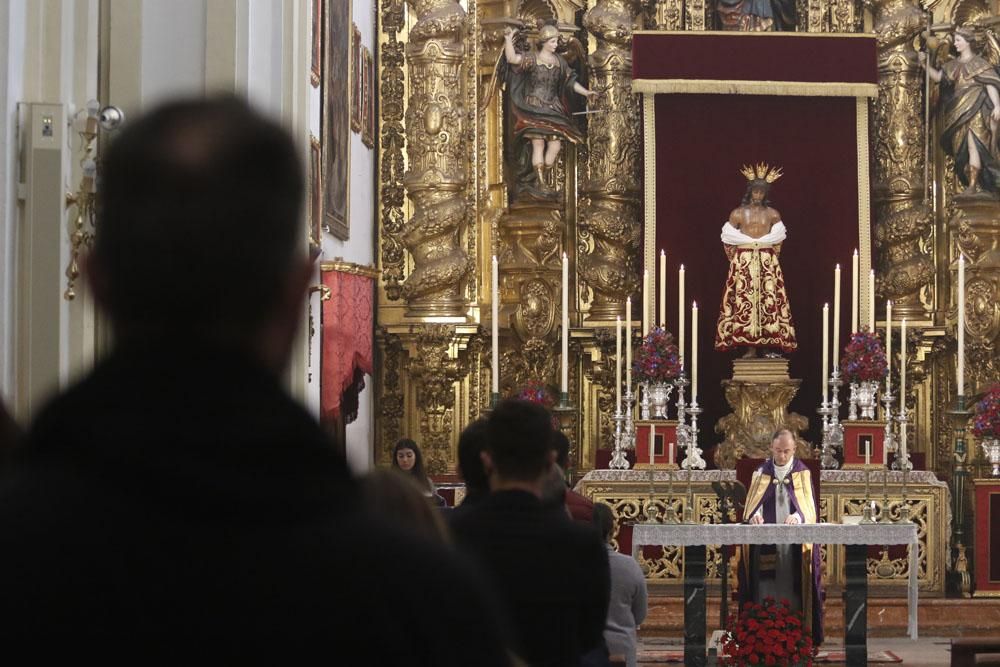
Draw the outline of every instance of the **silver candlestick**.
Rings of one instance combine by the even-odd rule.
[[[839,406],[840,408],[839,391],[843,383],[840,378],[839,369],[835,368],[832,373],[829,382],[831,398],[829,402],[830,418],[829,424],[824,435],[825,447],[827,454],[821,461],[821,466],[825,469],[835,469],[840,467],[836,457],[836,451],[843,448],[844,438],[843,427],[840,421]]]
[[[900,470],[906,472],[913,469],[909,454],[908,449],[905,445],[905,435],[908,422],[905,410],[896,417],[899,428],[899,443],[896,449],[896,454],[892,466],[892,470]]]
[[[816,411],[822,417],[821,466],[824,469],[837,469],[837,461],[835,457],[835,451],[830,444],[830,427],[832,410],[828,401],[824,400]]]
[[[705,469],[707,464],[702,457],[703,450],[698,445],[697,439],[698,433],[698,415],[702,414],[702,409],[698,406],[696,397],[693,397],[691,403],[686,409],[686,414],[690,415],[691,421],[690,425],[687,429],[687,454],[681,466],[686,469]]]
[[[616,410],[614,418],[615,426],[613,455],[609,464],[610,469],[619,470],[625,470],[629,469],[629,464],[625,454],[624,442],[625,438],[623,431],[623,425],[624,417],[619,406]]]
[[[897,443],[893,428],[893,423],[894,419],[892,409],[895,397],[891,392],[891,388],[888,384],[882,399],[884,414],[883,416],[886,422],[884,429],[884,439],[883,444],[885,461],[888,461],[890,453],[896,453]]]

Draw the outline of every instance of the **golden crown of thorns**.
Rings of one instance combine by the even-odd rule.
[[[776,167],[770,167],[764,163],[758,163],[756,167],[745,165],[742,167],[741,172],[747,180],[764,180],[769,184],[774,182],[780,178],[783,174],[780,168]]]

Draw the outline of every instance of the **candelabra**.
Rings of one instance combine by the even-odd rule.
[[[907,493],[908,485],[908,476],[910,468],[907,461],[907,466],[902,469],[903,476],[902,483],[902,489],[901,493],[902,497],[900,511],[900,517],[898,523],[911,523],[911,511],[908,502],[908,497]]]
[[[623,425],[624,417],[618,405],[613,419],[615,423],[614,444],[613,454],[608,467],[615,470],[626,470],[630,467],[625,454],[625,435],[623,431]]]
[[[651,466],[649,470],[649,496],[646,508],[647,523],[658,523],[658,509],[654,503],[654,477],[655,469]]]
[[[865,468],[865,497],[863,503],[861,524],[871,524],[875,522],[871,505],[870,488],[870,469]]]
[[[907,471],[912,470],[912,465],[906,444],[906,429],[908,421],[905,410],[902,410],[896,419],[899,426],[899,441],[896,447],[896,454],[892,466],[893,470]]]
[[[952,521],[953,531],[951,541],[956,561],[968,544],[965,536],[966,522],[966,486],[969,475],[968,468],[968,453],[966,439],[966,429],[970,414],[964,395],[957,395],[955,407],[947,411],[952,426],[954,463],[951,479]],[[970,573],[956,569],[956,586],[963,595],[969,592],[971,585]]]
[[[839,389],[843,383],[838,371],[835,367],[828,382],[830,388],[831,400],[823,405],[818,412],[825,417],[822,446],[821,465],[822,469],[839,469],[839,463],[836,457],[837,450],[843,448],[843,427],[840,422],[839,411],[840,404],[839,397]]]
[[[896,397],[891,393],[891,389],[888,385],[882,399],[884,414],[884,418],[886,422],[884,429],[883,451],[887,462],[889,453],[896,453],[897,443],[893,428],[893,423],[894,419],[892,409]]]
[[[884,523],[893,523],[892,519],[890,515],[889,507],[888,486],[888,469],[883,469],[883,477],[882,492],[883,490],[882,506],[879,518],[879,522]]]
[[[690,416],[691,423],[686,430],[687,440],[687,455],[680,465],[686,469],[705,469],[707,464],[702,457],[703,450],[698,445],[698,416],[702,413],[702,409],[698,405],[696,397],[693,397],[691,403],[686,409],[686,414]]]
[[[673,489],[674,475],[672,470],[668,470],[668,489],[664,515],[664,523],[671,523],[676,524],[679,520],[675,509],[673,505]]]
[[[695,523],[694,516],[694,508],[692,480],[693,471],[688,467],[687,484],[687,490],[684,509],[683,512],[683,523],[690,524]]]

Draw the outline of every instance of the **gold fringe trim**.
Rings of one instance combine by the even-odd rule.
[[[877,97],[879,87],[874,83],[769,81],[745,81],[702,79],[634,79],[632,83],[633,92],[652,94],[668,93],[693,94],[766,95],[843,97]]]
[[[859,38],[876,39],[876,35],[872,33],[837,33],[805,32],[775,32],[710,31],[697,31],[697,35],[707,35],[731,37],[757,37],[790,38]],[[653,30],[634,30],[632,35],[691,35],[693,31],[687,30],[673,31]]]
[[[346,273],[365,277],[375,279],[380,275],[378,270],[370,266],[360,265],[352,262],[338,261],[327,261],[320,264],[321,272],[335,272]]]
[[[644,148],[644,268],[649,271],[651,285],[655,285],[658,268],[656,261],[656,142],[655,119],[655,99],[653,95],[643,95]],[[658,302],[656,298],[650,297],[648,307],[651,312],[643,313],[643,321],[656,322],[655,312]],[[653,296],[658,293],[655,288],[651,290]]]
[[[875,303],[869,303],[869,294],[870,272],[872,265],[871,237],[870,198],[869,131],[868,100],[859,97],[856,102],[856,120],[858,183],[858,208],[859,280],[860,300],[859,328],[868,322],[871,311],[875,307]]]

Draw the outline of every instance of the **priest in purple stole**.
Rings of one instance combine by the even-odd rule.
[[[811,632],[815,646],[823,640],[820,556],[818,544],[787,545],[744,545],[738,553],[739,598],[741,607],[749,601],[761,602],[766,597],[789,600],[792,608],[803,611],[806,631]],[[774,523],[797,524],[817,522],[817,503],[811,473],[806,465],[794,457],[795,443],[793,434],[786,428],[775,433],[770,447],[772,456],[754,472],[747,495],[743,519],[748,524]]]

